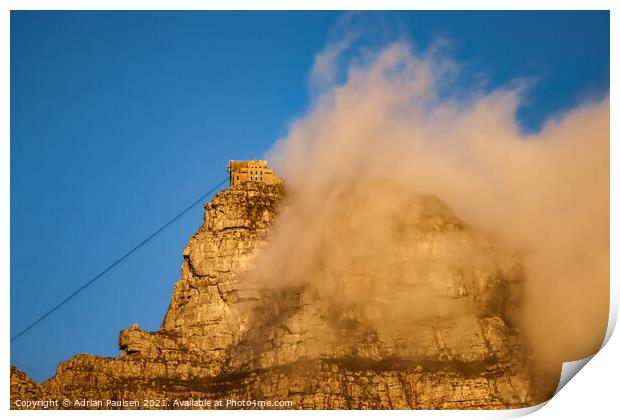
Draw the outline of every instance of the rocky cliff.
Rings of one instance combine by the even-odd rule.
[[[517,256],[498,247],[458,219],[442,203],[431,197],[412,197],[398,235],[406,249],[380,267],[371,261],[334,274],[334,284],[355,277],[357,286],[371,295],[372,302],[334,299],[308,281],[274,287],[252,282],[246,274],[269,241],[269,232],[285,193],[284,187],[251,182],[219,192],[205,207],[204,224],[186,246],[181,273],[160,331],[144,332],[136,325],[121,331],[119,338],[120,357],[107,358],[82,353],[59,365],[55,376],[39,385],[11,366],[11,408],[17,408],[16,401],[39,399],[69,401],[68,408],[123,408],[123,401],[138,401],[139,408],[202,408],[216,401],[224,401],[222,408],[326,408],[485,409],[514,408],[538,404],[544,397],[534,384],[521,338],[510,322],[510,311],[518,307],[520,288],[524,279]],[[382,276],[392,275],[387,266],[408,264],[409,247],[426,258],[424,277],[433,278],[432,308],[423,320],[410,315],[405,291],[413,287],[405,275],[388,290],[381,290]],[[437,256],[447,240],[465,249],[476,248],[477,260],[443,260]]]

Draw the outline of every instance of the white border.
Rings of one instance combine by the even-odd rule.
[[[250,10],[534,10],[611,10],[611,75],[620,74],[617,54],[618,22],[616,2],[608,0],[562,0],[506,0],[501,2],[486,0],[447,0],[425,1],[387,0],[380,1],[368,0],[301,0],[290,2],[271,0],[258,1],[246,0],[212,1],[186,0],[171,1],[167,0],[108,0],[76,1],[11,0],[2,2],[0,49],[1,64],[0,109],[0,218],[0,272],[3,280],[2,307],[2,343],[0,363],[7,373],[2,382],[3,397],[0,402],[5,411],[9,408],[9,358],[10,295],[9,291],[10,265],[10,124],[10,10],[231,10],[235,9]],[[594,412],[597,418],[607,417],[617,409],[615,375],[619,373],[618,357],[620,345],[617,338],[610,338],[617,319],[618,305],[617,263],[611,258],[611,290],[610,321],[605,341],[605,347],[584,370],[583,380],[573,381],[547,404],[547,408],[534,414],[539,418],[581,418]],[[618,185],[618,122],[620,118],[617,108],[618,89],[613,77],[610,82],[611,124],[610,166],[611,170],[611,214],[618,214],[618,202],[614,192]],[[420,412],[404,411],[384,412],[380,414],[397,417],[414,415],[468,418],[488,418],[511,417],[534,411],[540,407],[529,409],[499,412],[429,411]],[[365,417],[379,414],[373,411],[320,412],[315,411],[288,411],[286,415],[296,417],[340,416]],[[84,413],[40,411],[20,412],[13,410],[9,414],[28,418],[44,416],[52,418],[77,416],[82,417]],[[272,418],[273,412],[225,411],[216,414],[232,418],[247,417]],[[611,218],[611,256],[617,255],[618,224]],[[151,412],[118,412],[120,416],[157,417],[167,415],[161,411]],[[215,415],[215,413],[175,412],[175,416]],[[88,413],[89,417],[110,416],[110,411]]]

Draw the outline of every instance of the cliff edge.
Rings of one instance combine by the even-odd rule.
[[[545,399],[533,382],[520,333],[511,323],[509,312],[518,306],[523,276],[517,255],[498,247],[458,219],[447,207],[434,197],[412,197],[403,213],[408,215],[399,233],[403,246],[425,250],[425,276],[435,279],[431,310],[425,319],[408,318],[407,303],[399,302],[413,286],[406,277],[374,298],[372,305],[332,299],[310,281],[273,287],[244,278],[269,241],[269,231],[285,195],[285,186],[248,182],[219,192],[205,207],[204,223],[183,252],[184,262],[160,331],[146,332],[135,325],[119,332],[119,357],[111,358],[80,354],[60,364],[55,375],[40,385],[11,365],[11,408],[18,408],[15,401],[39,399],[69,400],[73,409],[78,401],[161,401],[139,408],[200,408],[193,401],[284,401],[282,408],[331,409],[499,409],[532,406]],[[341,273],[336,281],[355,276],[356,287],[373,289],[389,271],[371,265]],[[465,262],[458,259],[447,262],[434,256],[447,240],[485,257]],[[407,264],[409,252],[401,252],[385,264]],[[257,404],[242,408],[280,408]],[[138,408],[101,406],[91,408]]]

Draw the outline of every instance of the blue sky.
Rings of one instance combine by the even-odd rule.
[[[335,12],[11,12],[11,335],[17,332],[139,242],[226,176],[226,162],[230,159],[259,158],[286,132],[289,123],[308,109],[308,76],[314,57],[336,33],[343,13]],[[363,25],[383,28],[380,38],[407,37],[422,50],[440,38],[449,40],[449,53],[472,74],[483,74],[490,89],[522,77],[534,81],[518,114],[523,131],[536,131],[545,120],[585,100],[605,95],[609,87],[609,14],[605,12],[379,12],[361,14]],[[74,300],[11,344],[11,362],[40,381],[52,375],[58,363],[80,352],[115,356],[118,331],[136,322],[145,330],[158,330],[180,271],[182,249],[202,222],[202,210],[200,205]]]

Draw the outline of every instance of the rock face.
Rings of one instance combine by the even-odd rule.
[[[539,403],[545,398],[534,386],[518,331],[510,325],[510,309],[517,306],[523,277],[517,257],[495,247],[491,242],[478,240],[480,235],[457,219],[443,204],[431,197],[412,198],[410,216],[402,233],[403,241],[423,250],[429,263],[424,276],[435,279],[431,310],[425,319],[412,318],[401,296],[413,286],[404,278],[387,291],[375,288],[390,271],[368,271],[372,264],[364,266],[365,279],[375,279],[375,283],[355,283],[371,294],[372,301],[337,304],[309,282],[273,288],[259,287],[242,278],[268,243],[270,228],[285,194],[284,186],[249,182],[218,193],[205,207],[204,225],[190,240],[183,254],[185,260],[160,332],[144,332],[136,325],[120,332],[119,340],[120,356],[114,359],[81,354],[59,365],[55,376],[39,385],[11,366],[11,408],[18,408],[15,401],[36,399],[69,400],[74,409],[79,401],[104,401],[103,406],[92,403],[92,408],[115,408],[109,401],[139,401],[139,408],[205,408],[201,401],[224,401],[222,408],[391,409],[490,409],[523,407]],[[485,258],[465,263],[447,263],[437,256],[446,238],[468,249],[475,247]],[[340,276],[361,276],[354,269]],[[401,263],[407,251],[397,257]]]

